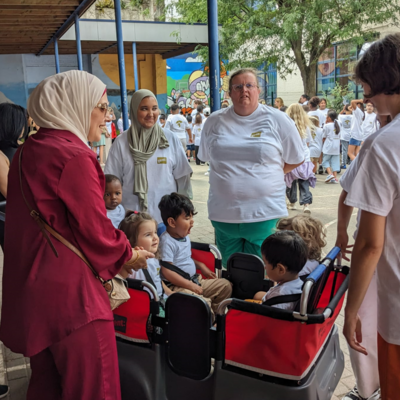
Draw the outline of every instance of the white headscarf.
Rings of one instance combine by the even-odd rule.
[[[28,100],[28,112],[38,126],[45,128],[49,128],[68,131],[76,135],[85,143],[87,144],[91,118],[91,113],[97,105],[104,93],[106,86],[100,79],[84,71],[73,70],[51,76],[42,81],[33,91]]]

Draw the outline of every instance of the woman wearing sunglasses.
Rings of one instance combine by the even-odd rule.
[[[98,276],[104,280],[112,279],[121,269],[128,271],[146,266],[146,258],[153,255],[145,251],[133,251],[125,235],[114,227],[107,217],[103,199],[105,178],[94,154],[87,146],[87,141],[99,141],[105,120],[108,103],[105,85],[95,76],[83,71],[70,71],[49,77],[39,84],[28,99],[28,112],[41,128],[17,151],[9,173],[5,235],[2,318],[0,330],[0,339],[13,351],[29,357],[32,373],[27,399],[55,400],[100,399],[121,399],[117,354],[112,314],[107,294],[100,281],[73,249],[54,237],[58,233],[84,255]],[[46,230],[44,221],[53,229],[53,234]]]
[[[215,229],[217,244],[222,253],[224,267],[230,255],[236,252],[243,252],[261,256],[261,245],[264,239],[274,231],[278,219],[288,215],[286,207],[284,175],[304,162],[304,152],[302,142],[294,123],[286,114],[276,109],[258,103],[260,91],[256,70],[245,68],[234,72],[230,75],[229,92],[233,106],[212,114],[205,123],[200,144],[199,159],[210,162],[210,187],[208,205],[209,217]]]

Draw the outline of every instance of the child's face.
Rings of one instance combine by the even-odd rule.
[[[122,198],[122,187],[120,182],[115,180],[114,181],[107,183],[106,184],[105,192],[103,198],[105,202],[106,208],[106,209],[110,210],[114,210],[121,204]]]
[[[156,253],[158,248],[159,242],[159,238],[157,234],[157,227],[155,221],[147,221],[140,224],[138,234],[137,242],[137,246],[142,247],[146,250],[154,254]]]
[[[286,273],[286,269],[282,264],[278,264],[274,269],[272,265],[272,264],[269,263],[263,255],[263,259],[266,272],[267,275],[269,279],[273,281],[278,283],[284,280]]]
[[[373,105],[371,103],[367,103],[366,108],[367,113],[373,113],[374,109]]]
[[[181,238],[185,237],[189,235],[194,224],[194,222],[193,215],[188,216],[187,217],[185,212],[182,212],[180,216],[176,219],[170,218],[168,220],[168,233],[172,233],[176,236]]]
[[[326,107],[326,103],[323,99],[323,101],[321,101],[319,105],[321,110],[324,110]]]

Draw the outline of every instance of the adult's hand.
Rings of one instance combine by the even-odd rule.
[[[362,339],[362,325],[360,317],[357,314],[353,315],[349,315],[345,314],[345,320],[344,324],[343,333],[350,347],[355,350],[365,355],[368,355],[366,348],[361,345]]]
[[[338,231],[338,232],[335,246],[340,247],[341,251],[341,255],[344,260],[349,261],[350,261],[347,255],[352,253],[350,249],[354,247],[354,245],[348,245],[348,240],[349,240],[348,236],[347,231],[343,230]]]
[[[134,249],[131,260],[123,266],[123,269],[129,273],[130,275],[132,272],[132,270],[137,271],[140,269],[147,269],[147,259],[152,258],[154,258],[154,254],[149,252],[145,250],[136,250]]]

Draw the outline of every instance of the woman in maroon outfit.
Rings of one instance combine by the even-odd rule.
[[[19,184],[19,149],[10,168],[5,233],[5,253],[3,283],[3,301],[0,339],[13,351],[31,357],[32,376],[28,392],[28,399],[96,400],[101,399],[120,400],[120,393],[118,363],[112,313],[106,292],[85,263],[71,250],[51,236],[51,240],[58,253],[57,257],[44,237],[24,202]],[[114,228],[107,217],[103,199],[104,176],[94,154],[87,145],[87,141],[99,141],[108,106],[104,83],[94,76],[82,71],[70,71],[47,78],[35,89],[28,101],[29,113],[41,128],[36,135],[29,138],[24,146],[22,163],[23,181],[23,192],[32,206],[53,229],[82,251],[102,279],[109,280],[122,269],[126,271],[146,266],[146,259],[151,253],[133,251],[125,235]]]

